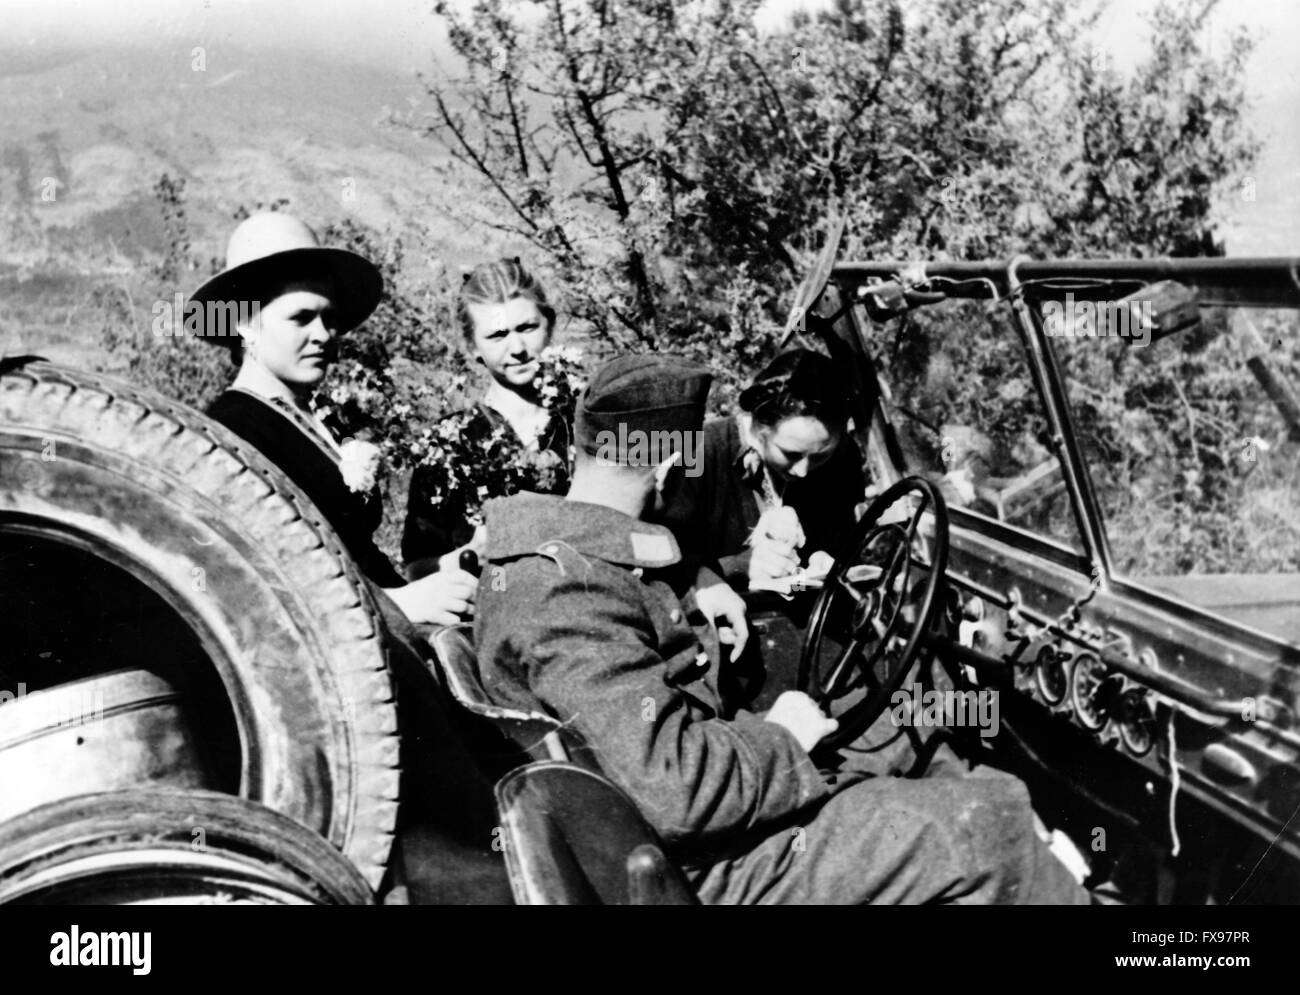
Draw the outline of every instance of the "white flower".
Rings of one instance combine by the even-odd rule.
[[[974,501],[975,491],[972,472],[968,466],[944,474],[944,479],[951,485],[961,501],[962,505],[969,505]]]
[[[543,359],[564,361],[580,367],[584,360],[584,355],[581,349],[571,346],[548,346],[541,354]]]
[[[375,444],[350,438],[340,446],[340,470],[345,483],[351,491],[358,493],[367,493],[376,486],[380,462],[381,451]]]

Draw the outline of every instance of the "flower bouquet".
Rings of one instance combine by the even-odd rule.
[[[572,457],[562,458],[550,448],[529,446],[520,441],[508,424],[485,415],[481,409],[475,408],[451,414],[420,434],[412,446],[413,461],[425,469],[430,502],[453,510],[475,526],[482,524],[482,506],[490,498],[509,495],[522,491],[555,492],[562,476],[567,476]],[[536,385],[541,403],[550,413],[549,425],[571,425],[577,398],[585,384],[581,353],[577,349],[552,347],[543,351]]]

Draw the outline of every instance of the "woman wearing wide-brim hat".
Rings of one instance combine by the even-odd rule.
[[[367,319],[383,297],[383,279],[377,268],[362,256],[343,249],[323,247],[307,224],[282,212],[254,213],[238,225],[227,243],[226,267],[192,294],[187,310],[198,320],[195,329],[205,342],[230,349],[239,369],[232,385],[211,404],[207,413],[256,447],[306,493],[333,528],[365,576],[384,590],[413,623],[450,625],[472,614],[477,579],[461,569],[444,570],[408,584],[375,544],[373,534],[382,519],[382,506],[375,479],[376,450],[365,443],[341,445],[307,406],[312,393],[324,379],[337,354],[337,338]]]

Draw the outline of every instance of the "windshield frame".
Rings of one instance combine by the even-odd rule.
[[[969,509],[952,508],[954,521],[965,521],[990,537],[1006,536],[1024,548],[1087,573],[1089,568],[1103,590],[1140,599],[1155,608],[1202,621],[1216,632],[1261,641],[1290,655],[1297,647],[1279,637],[1142,584],[1115,572],[1104,516],[1080,446],[1059,358],[1035,303],[1061,296],[1070,281],[1086,281],[1095,289],[1124,287],[1123,292],[1164,280],[1177,281],[1195,294],[1200,307],[1300,308],[1300,257],[1119,260],[1034,261],[1021,255],[1007,262],[843,262],[833,268],[827,293],[817,303],[831,303],[823,336],[843,349],[847,336],[838,319],[847,318],[852,330],[854,351],[867,359],[871,377],[876,377],[863,324],[875,321],[862,303],[871,298],[871,287],[900,283],[910,305],[925,306],[936,301],[922,299],[940,289],[948,297],[1009,300],[1014,320],[1050,431],[1084,549],[1082,553],[1051,539]],[[911,472],[893,435],[893,426],[877,381],[867,430],[860,433],[867,459],[888,458],[895,477]]]

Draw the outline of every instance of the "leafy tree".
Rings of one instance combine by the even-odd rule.
[[[460,395],[470,368],[455,339],[455,282],[445,267],[432,277],[414,277],[406,263],[406,245],[401,237],[373,231],[347,216],[321,230],[322,243],[353,250],[378,266],[385,282],[385,295],[375,312],[362,326],[339,339],[339,359],[317,401],[330,409],[341,434],[364,437],[381,444],[392,461],[404,468],[409,462],[410,442],[418,433],[465,399]]]
[[[794,289],[836,217],[847,217],[846,257],[902,260],[1222,254],[1215,210],[1249,169],[1259,148],[1245,129],[1243,71],[1252,44],[1238,31],[1217,58],[1201,44],[1213,0],[1160,4],[1151,15],[1151,47],[1133,66],[1117,66],[1087,40],[1103,6],[1052,0],[838,0],[826,11],[796,14],[785,29],[764,36],[754,26],[757,1],[728,0],[682,5],[646,0],[481,0],[467,13],[439,5],[464,71],[430,83],[434,114],[428,129],[486,191],[477,220],[527,241],[549,260],[572,306],[600,337],[621,348],[671,348],[708,358],[725,379],[742,379],[770,355]],[[1117,548],[1158,533],[1171,541],[1130,561],[1170,572],[1216,568],[1213,550],[1233,541],[1248,469],[1224,456],[1224,442],[1252,417],[1241,401],[1252,386],[1243,366],[1210,375],[1224,345],[1205,351],[1208,331],[1142,357],[1094,348],[1070,352],[1072,387],[1104,502],[1120,522]],[[903,322],[891,353],[880,357],[937,454],[953,426],[980,425],[990,464],[1018,474],[1046,457],[1049,442],[1024,365],[1012,363],[1009,316],[962,308],[920,313]],[[1133,495],[1163,479],[1170,481],[1153,504]],[[1053,506],[1048,530],[1064,535],[1069,515]],[[992,322],[1003,329],[994,335],[972,334]]]
[[[470,9],[439,3],[459,65],[429,81],[430,116],[408,121],[448,148],[452,164],[484,192],[474,205],[448,205],[478,224],[530,245],[557,298],[599,349],[671,349],[703,358],[720,374],[719,404],[772,353],[794,290],[837,217],[849,220],[842,256],[898,259],[1219,254],[1215,209],[1252,163],[1258,148],[1245,130],[1242,72],[1251,45],[1239,34],[1216,59],[1199,44],[1213,0],[1162,4],[1152,14],[1152,47],[1134,66],[1114,67],[1086,39],[1102,7],[1057,0],[842,0],[765,35],[754,26],[761,0],[712,0],[684,5],[661,0],[480,0]],[[400,241],[344,221],[324,232],[329,241],[354,247],[381,265],[391,295],[367,326],[345,339],[328,398],[346,432],[380,439],[400,462],[414,435],[460,399],[466,368],[454,341],[454,279],[414,276]],[[1200,434],[1230,422],[1232,379],[1189,404],[1219,407],[1189,435],[1172,429],[1168,387],[1129,390],[1099,351],[1074,357],[1074,371],[1103,394],[1081,414],[1088,437],[1123,453],[1114,466],[1136,466],[1170,430],[1197,485],[1186,493],[1188,514],[1221,517],[1239,491]],[[994,445],[1006,453],[1038,453],[1046,442],[1030,414],[1033,386],[1004,362],[1002,342],[973,357],[978,375],[927,395],[934,426],[994,419]],[[186,399],[199,400],[228,377],[216,352],[184,339],[145,354],[135,318],[131,374]],[[892,369],[903,379],[929,377],[931,360],[959,359],[950,318],[925,313],[909,323]],[[180,184],[165,177],[158,190],[172,242],[155,280],[165,285],[203,269],[188,245]],[[1125,420],[1122,432],[1102,424],[1139,403],[1170,412]],[[1153,369],[1168,381],[1192,353],[1173,349]],[[111,287],[105,306],[130,311],[130,294]],[[119,337],[128,324],[119,313],[110,321]]]
[[[877,258],[986,258],[1026,251],[1052,255],[1214,252],[1212,206],[1255,152],[1242,126],[1241,69],[1250,45],[1239,36],[1223,59],[1212,59],[1195,42],[1212,2],[1156,9],[1152,50],[1125,81],[1085,40],[1101,9],[1054,0],[921,0],[904,8],[893,0],[840,0],[827,11],[797,14],[786,29],[763,36],[753,24],[759,0],[724,0],[686,5],[650,0],[549,0],[545,4],[481,0],[466,14],[447,2],[438,6],[464,69],[428,82],[433,112],[426,128],[485,189],[475,220],[526,241],[549,261],[573,310],[616,347],[672,348],[703,353],[728,377],[743,375],[769,355],[795,285],[838,214],[850,218],[845,254]]]

